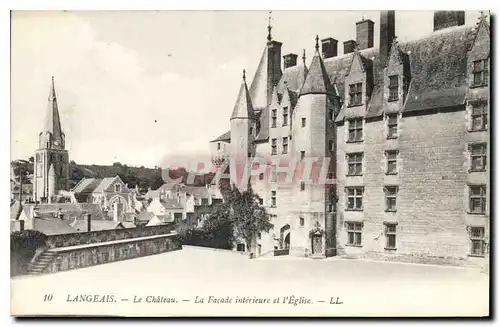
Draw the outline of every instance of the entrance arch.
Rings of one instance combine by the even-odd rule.
[[[291,225],[287,224],[280,228],[280,249],[289,249],[290,247],[290,226]]]

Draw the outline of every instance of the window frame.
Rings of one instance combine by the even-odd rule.
[[[471,87],[483,87],[488,85],[489,81],[489,57],[484,59],[480,59],[472,61],[472,80]],[[479,76],[479,83],[476,83],[476,77]],[[476,66],[479,62],[481,66],[482,67],[476,67]]]
[[[471,109],[470,116],[471,120],[470,125],[470,130],[468,131],[472,132],[487,131],[488,129],[488,101],[476,101],[471,103]],[[475,127],[475,119],[480,119],[480,127],[478,128]],[[479,108],[479,112],[475,112],[475,111],[478,107]]]
[[[306,119],[307,118],[303,117],[301,119],[301,126],[302,128],[306,127]]]
[[[399,100],[399,75],[392,75],[390,76],[389,77],[389,83],[388,88],[389,92],[388,101],[390,102]],[[395,84],[394,82],[395,80]],[[394,93],[395,91],[395,95]]]
[[[277,126],[277,109],[272,109],[271,114],[271,128],[276,128]]]
[[[386,240],[384,249],[386,250],[390,250],[392,251],[397,250],[397,226],[398,224],[394,222],[385,222],[384,225],[384,232],[385,238]],[[390,240],[392,236],[393,238],[394,245],[392,246],[391,247]],[[390,227],[394,227],[394,230],[389,230]]]
[[[397,198],[399,190],[399,187],[396,185],[385,185],[384,188],[385,209],[385,212],[397,212]],[[389,205],[390,200],[394,200],[394,206],[392,209]]]
[[[277,206],[277,194],[276,190],[272,190],[271,193],[271,206],[272,208],[276,208]]]
[[[363,174],[363,167],[364,153],[362,152],[352,152],[354,153],[349,153],[345,156],[347,156],[347,172],[346,176],[362,176]],[[351,171],[351,167],[354,167],[354,171]],[[358,166],[359,168],[359,173],[357,170]]]
[[[479,142],[477,143],[473,143],[469,144],[469,148],[470,162],[469,172],[485,172],[487,168],[487,156],[488,158],[487,151],[488,151],[486,142]],[[474,165],[474,159],[478,158],[482,161],[481,162],[480,168],[475,168]],[[478,154],[474,154],[475,147],[476,148],[480,148],[481,153]]]
[[[388,175],[397,175],[398,173],[398,159],[399,151],[397,150],[387,150],[385,151],[386,157],[386,169],[385,174]],[[391,171],[389,168],[391,163],[394,163],[395,167],[394,171]],[[390,156],[394,154],[395,158],[391,158]]]
[[[283,120],[282,125],[283,127],[288,126],[288,107],[284,107],[283,110]]]
[[[348,131],[347,139],[346,143],[352,143],[363,142],[363,129],[364,125],[363,118],[354,118],[348,120],[348,126],[347,133]],[[353,132],[354,137],[351,140],[351,132]]]
[[[469,201],[469,214],[484,215],[486,214],[487,200],[487,192],[486,185],[484,184],[470,184],[468,185],[469,189],[469,193],[468,195]],[[473,201],[475,200],[479,200],[480,208],[481,206],[480,211],[475,211],[474,208]],[[479,188],[479,193],[478,195],[474,195],[473,188]]]
[[[357,83],[349,84],[349,107],[352,107],[359,106],[363,105],[363,101],[362,96],[363,92],[362,91],[363,87],[362,86],[363,84],[364,83],[361,82]]]
[[[283,137],[282,140],[282,154],[288,154],[288,137]]]
[[[303,191],[305,191],[305,183],[306,182],[302,181],[300,183],[300,189],[301,193]]]
[[[305,158],[305,150],[301,150],[303,151],[300,151],[300,159],[302,162]]]
[[[273,138],[272,140],[271,138],[271,155],[277,155],[277,138]]]
[[[360,186],[346,186],[345,188],[346,202],[346,206],[345,211],[363,211],[363,203],[364,187]],[[349,201],[352,197],[353,201],[353,206],[351,207],[350,208]],[[357,205],[359,201],[360,200],[360,206]],[[352,190],[352,194],[348,194],[351,192]]]
[[[362,247],[363,245],[362,241],[363,237],[362,236],[364,224],[362,222],[350,221],[346,221],[346,234],[347,232],[346,246],[358,247]],[[352,233],[352,241],[351,243],[351,238],[350,236]]]
[[[469,226],[469,243],[470,241],[469,250],[469,256],[474,257],[484,257],[486,253],[486,246],[485,227],[481,226]],[[480,253],[475,253],[474,249],[474,245],[476,242],[480,242]],[[479,236],[475,236],[474,230],[476,229],[480,231]]]
[[[386,115],[387,135],[387,139],[397,139],[398,137],[398,129],[399,117],[398,113],[390,113]],[[392,118],[396,119],[394,120],[396,121],[391,121]]]

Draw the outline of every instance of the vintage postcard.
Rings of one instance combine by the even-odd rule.
[[[489,11],[11,11],[11,118],[10,279],[11,316],[236,317],[486,317],[490,316],[490,129],[491,32]]]

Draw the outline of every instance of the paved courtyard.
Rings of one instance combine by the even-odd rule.
[[[470,269],[425,265],[377,262],[350,259],[316,260],[303,258],[283,257],[251,260],[240,254],[186,246],[183,250],[48,275],[12,278],[11,293],[13,312],[23,312],[23,308],[48,313],[120,315],[305,315],[353,315],[357,316],[428,315],[438,316],[443,315],[488,315],[488,276],[474,269]],[[246,304],[214,304],[212,300],[242,297],[279,298],[280,305]],[[76,294],[113,294],[116,303],[76,303],[67,301]],[[134,303],[134,296],[144,298],[149,295],[170,297],[175,299],[175,305]],[[53,294],[53,300],[48,302],[42,300],[45,294]],[[213,303],[206,303],[210,295]],[[199,303],[201,298],[205,299],[204,304]]]

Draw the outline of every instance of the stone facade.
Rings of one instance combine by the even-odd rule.
[[[262,85],[270,85],[272,77],[262,72],[276,71],[276,61],[266,62],[268,46],[264,52],[246,100],[249,105],[267,96],[269,105],[256,111],[255,154],[248,150],[249,155],[266,158],[268,165],[265,175],[252,177],[252,188],[264,199],[263,204],[272,216],[273,232],[257,236],[257,255],[266,255],[275,249],[295,255],[310,256],[348,255],[414,262],[439,262],[470,263],[487,254],[489,227],[489,131],[488,77],[489,73],[490,34],[487,19],[482,15],[476,27],[466,26],[460,18],[452,24],[438,24],[433,33],[421,39],[400,43],[395,37],[395,13],[381,11],[380,42],[378,49],[373,47],[374,24],[370,20],[357,23],[358,47],[340,57],[333,49],[324,59],[319,51],[318,37],[310,67],[288,60],[278,83],[274,83],[269,100],[269,88],[262,94],[255,92]],[[326,170],[329,177],[336,177],[336,186],[318,183],[301,183],[300,178],[288,183],[272,177],[274,169],[305,158],[332,159]],[[214,158],[227,158],[235,136],[249,131],[233,124],[231,131],[214,140],[211,145]],[[462,13],[437,13],[435,17],[462,17]],[[261,69],[263,64],[268,65],[268,70]]]

